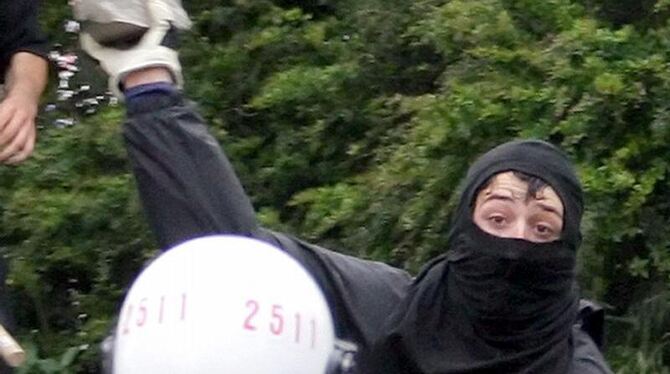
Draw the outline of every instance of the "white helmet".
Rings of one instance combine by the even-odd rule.
[[[288,255],[269,244],[252,239],[234,236],[213,236],[188,241],[164,253],[142,272],[131,287],[123,304],[114,342],[113,372],[117,374],[150,373],[200,373],[271,374],[280,373],[305,374],[325,373],[334,347],[333,322],[324,297],[314,280],[300,264]]]

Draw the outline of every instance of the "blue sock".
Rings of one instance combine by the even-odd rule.
[[[177,88],[172,83],[164,82],[157,82],[155,83],[151,83],[135,86],[125,90],[124,93],[125,99],[128,104],[133,104],[138,101],[143,101],[144,98],[169,95],[173,93],[177,92]]]

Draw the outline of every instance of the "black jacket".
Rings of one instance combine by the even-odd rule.
[[[5,77],[11,58],[15,53],[23,51],[35,54],[46,59],[48,52],[48,45],[43,35],[41,34],[38,22],[38,16],[39,0],[0,0],[0,83],[4,82]]]

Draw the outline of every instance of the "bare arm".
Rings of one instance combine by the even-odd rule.
[[[32,153],[36,139],[35,118],[37,114],[39,99],[46,86],[48,75],[48,64],[43,58],[27,52],[18,52],[12,58],[6,78],[6,96],[0,103],[0,162],[7,164],[17,164],[24,160]]]

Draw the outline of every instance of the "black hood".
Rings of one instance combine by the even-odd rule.
[[[446,254],[430,262],[417,277],[404,303],[392,317],[387,325],[389,334],[373,347],[373,360],[379,367],[368,373],[524,373],[569,374],[572,357],[572,326],[575,322],[578,300],[575,278],[576,251],[581,241],[580,224],[583,208],[581,186],[570,162],[562,151],[548,143],[536,140],[521,140],[503,144],[486,153],[471,166],[462,186],[462,195],[447,242],[448,248]],[[534,243],[519,239],[500,238],[486,233],[472,222],[473,204],[479,190],[495,175],[506,171],[518,171],[540,178],[554,188],[564,204],[564,227],[560,239],[549,243]]]
[[[550,143],[538,140],[516,140],[498,146],[483,155],[470,167],[461,187],[461,196],[449,237],[450,247],[455,237],[472,219],[473,207],[476,196],[490,178],[499,173],[507,171],[519,171],[542,179],[554,189],[562,200],[564,207],[564,222],[561,240],[576,250],[581,242],[580,228],[583,211],[583,195],[581,185],[570,161],[562,151]]]

